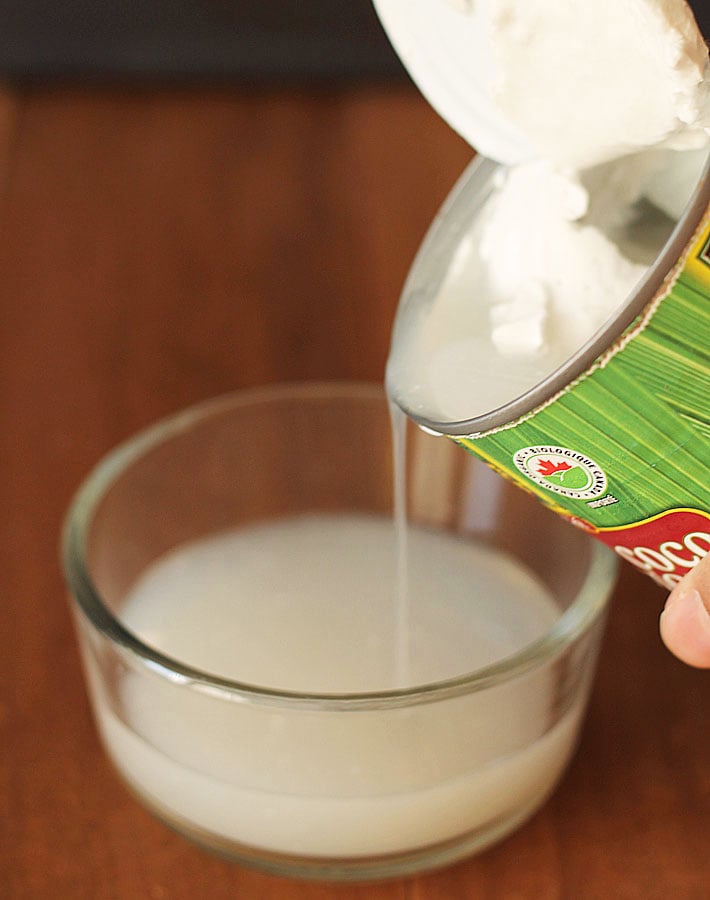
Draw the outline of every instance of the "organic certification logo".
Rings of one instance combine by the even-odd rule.
[[[553,446],[526,447],[515,454],[514,463],[520,472],[545,489],[572,499],[590,499],[601,494],[606,490],[607,482],[604,472],[594,461],[585,455],[569,448]]]

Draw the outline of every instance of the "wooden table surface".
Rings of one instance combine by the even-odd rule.
[[[371,898],[375,900],[521,900],[627,898],[674,900],[710,898],[709,675],[685,668],[662,649],[656,633],[663,592],[629,568],[619,585],[580,750],[557,794],[524,828],[491,851],[438,873],[377,885],[341,886],[276,879],[214,858],[164,828],[138,805],[117,780],[100,749],[86,700],[56,549],[63,511],[82,477],[102,453],[139,428],[188,404],[240,386],[293,379],[381,379],[392,318],[403,277],[429,221],[471,153],[407,86],[332,89],[157,91],[29,89],[0,93],[0,436],[0,896],[33,900],[174,900],[271,900]]]

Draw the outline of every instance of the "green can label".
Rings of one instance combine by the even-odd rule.
[[[451,438],[586,531],[607,543],[621,556],[670,589],[710,550],[710,486],[707,481],[710,455],[710,218],[707,214],[688,249],[651,304],[584,374],[541,406],[517,420],[477,436]]]

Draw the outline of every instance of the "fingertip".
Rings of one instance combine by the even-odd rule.
[[[699,668],[710,668],[710,613],[697,589],[680,588],[673,591],[669,597],[660,619],[660,631],[663,642],[674,655],[687,664]]]

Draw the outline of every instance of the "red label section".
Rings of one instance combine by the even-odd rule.
[[[625,560],[653,578],[656,582],[670,590],[710,551],[710,514],[696,509],[674,509],[640,522],[617,528],[596,528],[588,523],[576,520],[575,524],[591,533],[610,547]]]

